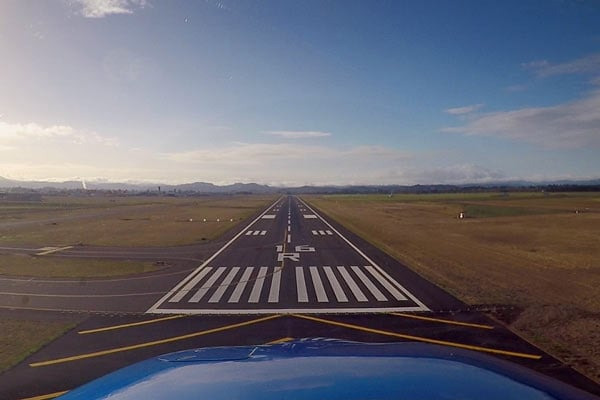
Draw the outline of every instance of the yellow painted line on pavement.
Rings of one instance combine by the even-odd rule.
[[[449,324],[476,328],[485,329],[494,329],[494,327],[489,325],[470,323],[463,322],[452,320],[441,319],[423,316],[411,314],[401,313],[392,312],[391,315],[421,320]]]
[[[95,333],[126,328],[138,326],[160,322],[168,320],[178,319],[179,318],[185,317],[188,315],[176,315],[172,316],[143,321],[131,323],[112,326],[105,327],[101,328],[86,330],[79,331],[78,334],[86,334]]]
[[[77,355],[56,359],[32,363],[28,365],[31,367],[39,367],[74,361],[117,353],[127,351],[164,344],[192,338],[213,333],[224,331],[250,325],[281,317],[282,315],[275,314],[265,317],[255,319],[239,323],[224,326],[207,330],[169,338],[132,345]]]
[[[266,343],[268,345],[274,344],[278,344],[288,342],[292,340],[294,340],[294,338],[290,337],[285,337],[280,339],[279,339]]]
[[[482,352],[537,360],[541,359],[541,355],[537,355],[510,351],[465,344],[423,337],[404,334],[365,327],[358,325],[351,324],[319,318],[311,316],[298,314],[291,314],[298,318],[310,320],[330,325],[344,327],[350,329],[373,333],[393,337],[409,340],[460,348]]]
[[[56,392],[48,394],[31,397],[20,399],[23,400],[40,400],[53,399],[64,394],[68,392],[69,391],[59,391],[61,392]]]
[[[72,248],[74,246],[63,246],[65,247],[60,247],[54,248],[44,251],[35,254],[35,255],[40,256],[46,255],[62,251]]]

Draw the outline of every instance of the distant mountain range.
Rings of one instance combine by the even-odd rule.
[[[80,181],[73,180],[60,182],[42,181],[26,181],[14,180],[0,177],[0,189],[10,190],[23,189],[46,191],[81,190],[100,190],[142,192],[183,193],[223,194],[242,193],[262,194],[277,193],[304,194],[315,193],[403,193],[416,192],[420,193],[449,192],[464,190],[516,190],[533,187],[540,188],[548,187],[558,189],[558,187],[589,190],[600,190],[600,179],[586,180],[561,180],[540,182],[524,181],[513,181],[465,184],[455,185],[440,184],[424,185],[349,185],[305,186],[289,188],[285,187],[277,187],[252,183],[237,183],[221,186],[203,182],[195,182],[176,185],[128,182]]]

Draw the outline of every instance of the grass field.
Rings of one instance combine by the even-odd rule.
[[[63,316],[59,318],[53,315],[53,320],[29,315],[21,316],[12,315],[7,317],[3,316],[0,320],[0,363],[0,372],[8,369],[36,351],[43,346],[63,334],[67,331],[75,326],[77,322],[76,318],[72,316]]]
[[[39,203],[0,203],[0,245],[55,246],[79,244],[113,246],[170,246],[196,243],[217,238],[238,223],[269,203],[275,200],[275,196],[221,196],[189,198],[151,197],[62,197],[47,196]]]
[[[510,305],[524,311],[507,321],[513,329],[600,382],[600,238],[600,193],[549,194],[539,193],[475,193],[470,194],[396,195],[391,197],[370,195],[336,196],[306,196],[307,200],[327,214],[470,305]],[[464,212],[465,219],[457,219],[460,212]]]
[[[103,277],[127,275],[154,271],[162,267],[158,266],[151,262],[111,260],[65,258],[55,257],[39,257],[22,254],[0,254],[0,275],[43,277],[59,278],[57,277],[73,278],[92,277]]]

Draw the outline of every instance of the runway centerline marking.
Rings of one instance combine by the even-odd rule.
[[[541,359],[542,355],[531,354],[491,348],[479,346],[422,337],[365,327],[363,326],[335,321],[301,314],[291,314],[295,317],[330,325],[344,327],[350,329],[373,333],[393,337],[409,340],[441,345],[488,353],[537,360]]]
[[[94,352],[38,362],[28,364],[31,367],[39,367],[75,361],[83,359],[91,358],[122,352],[169,343],[214,333],[251,325],[281,317],[282,316],[276,314],[251,320],[192,333],[153,341],[115,348]]]

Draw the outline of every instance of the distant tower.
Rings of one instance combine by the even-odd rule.
[[[158,186],[158,191],[160,194],[161,190],[161,186]]]

